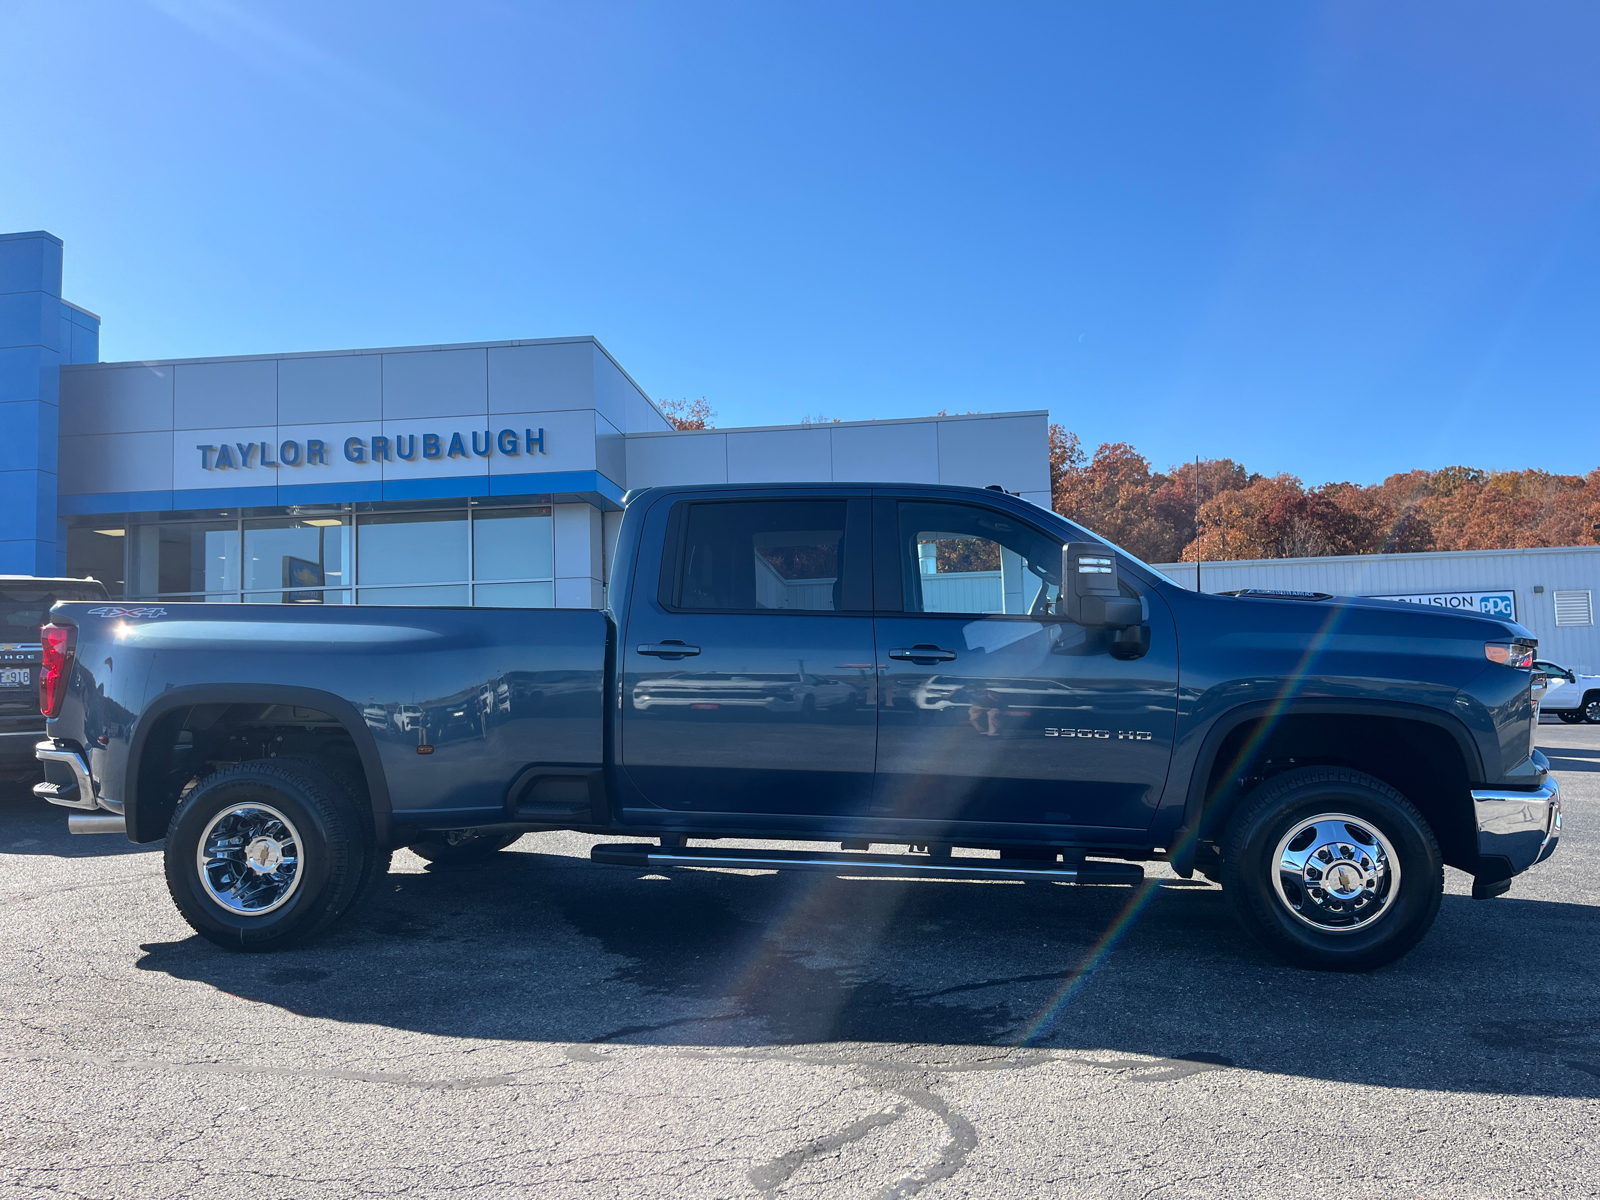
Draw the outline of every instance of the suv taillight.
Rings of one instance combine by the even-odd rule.
[[[47,624],[41,628],[42,664],[39,676],[39,701],[41,713],[48,718],[58,716],[64,698],[73,660],[77,631],[76,627]]]

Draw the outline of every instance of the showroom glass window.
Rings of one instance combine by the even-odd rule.
[[[414,511],[291,513],[197,520],[78,518],[68,532],[68,572],[100,579],[114,596],[191,602],[336,603],[550,607],[555,603],[553,515],[550,506],[484,507]]]
[[[358,534],[358,564],[359,602],[367,604],[469,605],[469,513],[458,511],[368,514],[360,518]]]
[[[69,528],[67,536],[67,575],[76,578],[94,578],[105,586],[110,597],[119,599],[124,595],[125,559],[127,525],[118,518],[98,519],[93,526]]]
[[[246,602],[271,603],[350,603],[352,525],[348,517],[284,518],[246,519],[243,523],[243,584]]]
[[[230,602],[238,602],[241,576],[240,529],[237,519],[136,525],[129,528],[129,592],[142,597]]]

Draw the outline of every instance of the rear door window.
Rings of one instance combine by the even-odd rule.
[[[865,544],[866,512],[863,500],[859,522],[849,520],[851,501],[839,500],[777,500],[689,502],[683,515],[677,574],[663,602],[680,611],[725,612],[825,612],[858,611],[867,608]]]

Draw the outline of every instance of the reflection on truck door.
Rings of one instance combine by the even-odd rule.
[[[882,682],[875,815],[903,818],[1134,828],[1148,827],[1168,771],[1175,728],[1177,661],[1171,620],[1158,597],[1147,598],[1153,641],[1148,655],[1128,662],[1111,657],[1106,631],[1085,629],[1057,615],[1062,543],[1007,514],[976,505],[879,500],[888,510],[876,524],[880,539],[891,543],[902,590],[902,612],[878,612],[875,631]]]
[[[870,806],[876,733],[868,562],[868,499],[682,501],[673,512],[675,556],[663,573],[662,594],[635,593],[619,655],[622,678],[622,763],[634,785],[653,803],[667,809],[765,814],[864,814]]]

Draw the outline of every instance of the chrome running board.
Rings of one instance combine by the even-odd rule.
[[[797,870],[849,875],[959,879],[1045,880],[1068,883],[1137,884],[1145,879],[1143,867],[1130,863],[1079,860],[1067,863],[1020,860],[965,858],[817,851],[726,849],[707,847],[662,848],[651,844],[615,843],[594,845],[591,850],[591,861],[651,870],[690,867],[754,870]]]

